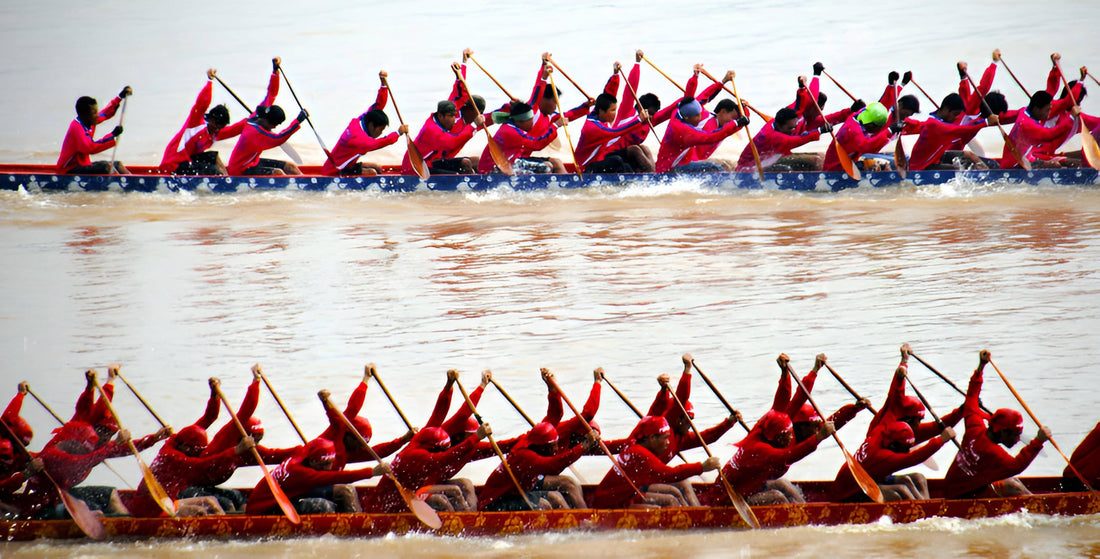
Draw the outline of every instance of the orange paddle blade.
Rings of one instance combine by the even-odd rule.
[[[1082,149],[1085,160],[1090,167],[1094,169],[1100,169],[1100,149],[1095,138],[1089,130],[1081,129],[1081,136]]]
[[[723,473],[719,469],[719,477],[725,488],[727,493],[731,499],[733,505],[747,525],[758,530],[761,526],[757,518],[748,504],[740,493],[735,490]]]
[[[860,171],[853,163],[852,159],[836,140],[834,134],[834,140],[833,144],[837,153],[841,165],[846,173],[852,178],[856,180],[861,180],[861,175]]]
[[[859,486],[864,493],[876,503],[883,503],[884,499],[881,490],[878,485],[865,470],[843,446],[834,432],[834,437],[844,453],[846,461],[853,476]]]
[[[487,128],[486,133],[490,154],[497,168],[505,175],[511,176],[515,173],[511,165],[498,142],[493,137],[489,135]]]
[[[411,165],[418,176],[422,179],[427,180],[430,176],[430,172],[428,167],[412,139],[406,135],[408,155],[409,155]]]
[[[298,513],[288,497],[273,477],[254,447],[252,449],[254,456],[261,468],[265,479],[271,491],[273,496],[280,508],[291,523],[297,525],[302,522]]]
[[[400,493],[414,515],[425,525],[433,529],[438,529],[442,527],[442,522],[436,510],[409,490],[398,485]]]
[[[96,540],[102,540],[106,538],[106,531],[101,521],[89,508],[85,502],[73,496],[66,491],[58,487],[59,494],[66,509],[81,530],[90,538]]]
[[[894,155],[895,166],[900,177],[904,180],[907,176],[908,168],[908,160],[900,137],[899,137],[895,146]]]
[[[1001,132],[1006,146],[1019,165],[1026,170],[1031,171],[1032,169],[1031,163],[1021,155],[1013,141],[1008,134],[1002,127]]]

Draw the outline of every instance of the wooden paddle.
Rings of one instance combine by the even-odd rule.
[[[113,374],[123,381],[123,382],[131,392],[143,405],[147,410],[162,427],[169,427],[158,415],[141,395],[121,373],[119,363],[108,366],[109,374]]]
[[[254,460],[261,470],[273,497],[284,514],[291,523],[297,525],[301,523],[300,517],[293,504],[272,475],[254,443],[249,447]],[[212,376],[208,382],[213,390],[228,412],[241,437],[249,437],[249,434],[240,421],[238,417],[220,388],[220,380]]]
[[[1030,100],[1031,94],[1027,89],[1016,76],[1012,71],[1004,60],[1000,53],[999,49],[994,51],[994,60],[999,61],[1012,78]]]
[[[1032,169],[1031,163],[1021,155],[1013,141],[1000,123],[998,121],[997,126],[1003,137],[1005,144],[1014,158],[1020,166],[1026,170],[1031,171]],[[982,104],[991,115],[994,114],[983,96],[979,96]],[[979,91],[977,85],[969,74],[965,73],[966,77],[975,91]]]
[[[252,368],[253,373],[261,379],[284,414],[300,438],[303,444],[308,442],[303,433],[295,421],[263,372],[259,364],[255,364]]]
[[[720,81],[704,69],[700,68],[700,72],[715,83],[720,85],[722,89],[733,96],[737,102],[739,108],[739,112],[744,112],[746,106],[742,101],[737,93],[735,82],[733,79],[733,71],[730,72],[731,76],[730,80],[732,89],[728,88]],[[760,157],[757,147],[752,140],[752,135],[749,131],[746,124],[745,129],[746,137],[748,137],[750,148],[754,158],[760,181],[763,182],[765,179]]]
[[[413,492],[402,485],[392,472],[387,469],[386,476],[390,478],[404,501],[416,518],[429,528],[438,529],[442,527],[442,521],[436,511],[428,504]],[[333,415],[337,416],[348,432],[353,434],[358,441],[368,452],[374,461],[383,464],[382,460],[349,420],[340,411],[335,408],[329,399],[329,393],[325,390],[318,391],[318,396],[326,409],[331,411]]]
[[[368,364],[365,368],[365,374],[375,379],[375,380],[387,398],[406,426],[408,430],[412,431],[414,428],[394,399],[378,375],[374,364]]]
[[[511,176],[515,174],[510,162],[500,145],[490,133],[488,129],[488,123],[485,123],[483,129],[487,139],[487,145],[491,156],[496,166],[504,175]],[[473,96],[464,78],[459,70],[454,70],[456,77],[461,83],[472,100]]]
[[[497,81],[473,56],[471,52],[467,56],[468,59],[474,62],[477,67],[513,102],[519,102],[518,98],[510,94],[499,81]]]
[[[910,83],[917,87],[920,92],[924,95],[935,108],[937,111],[940,107],[935,99],[931,96],[914,80],[910,78]]]
[[[1042,424],[1011,383],[991,359],[989,362],[1005,384],[1036,425],[1042,428]],[[1076,468],[1060,448],[1053,437],[1049,437],[1050,443],[1064,459],[1071,470],[1079,479],[1090,492],[1095,490],[1081,473]]]
[[[734,507],[738,512],[744,522],[751,528],[760,528],[761,525],[750,507],[742,495],[737,492],[730,483],[725,475],[722,467],[717,468],[718,478],[721,482]],[[713,456],[702,434],[688,414],[684,405],[674,391],[670,389],[669,392],[698,439],[702,448],[709,458]]]
[[[829,132],[833,141],[832,143],[838,156],[838,159],[845,172],[852,178],[856,180],[861,180],[861,175],[860,171],[853,163],[849,155],[840,144],[837,140],[835,132],[830,125]],[[812,101],[819,114],[824,118],[824,114],[821,109],[816,97],[810,95]]]
[[[1095,169],[1100,169],[1100,148],[1089,130],[1086,129],[1079,111],[1075,118],[1079,131],[1084,159],[1089,166]],[[1080,111],[1080,106],[1075,94],[1070,87],[1057,59],[1054,64],[1058,71],[1062,81],[1075,107]]]
[[[854,458],[846,448],[835,431],[831,434],[844,455],[847,464],[854,478],[861,489],[867,496],[877,503],[883,503],[884,499],[881,490],[877,484],[860,464]],[[827,417],[818,406],[800,379],[787,362],[785,366],[788,372],[802,390],[818,415],[823,418]]]
[[[822,70],[822,73],[827,77],[843,92],[854,102],[858,99],[853,95],[836,80],[829,73]]]
[[[1089,72],[1085,71],[1084,73],[1090,78],[1099,86],[1100,86],[1100,80],[1099,80]]]
[[[560,74],[564,77],[586,98],[592,100],[590,99],[594,99],[584,91],[579,84],[575,81],[567,74],[562,70],[560,66],[556,64],[556,62],[551,59],[547,59]],[[560,112],[560,106],[559,109]]]
[[[620,75],[636,100],[638,99],[637,93],[627,77],[622,71],[621,66],[618,71]],[[659,145],[663,145],[660,137],[656,130],[655,126],[651,118],[647,122]],[[640,109],[643,111],[646,109],[642,108]]]
[[[255,112],[254,108],[250,107],[219,77],[215,74],[211,74],[214,79],[250,114]],[[290,159],[298,165],[302,164],[302,158],[291,145],[284,143],[279,146]]]
[[[488,381],[495,386],[499,392],[527,422],[531,427],[535,427],[535,422],[531,419],[511,396],[490,376]],[[572,464],[569,467],[572,473],[583,483],[583,477]],[[483,374],[490,373],[487,369]],[[561,394],[559,389],[559,394]]]
[[[331,153],[326,146],[312,122],[307,111],[306,120],[315,135],[317,141],[329,162],[335,166],[336,164],[332,157]],[[301,111],[305,111],[305,110],[295,92],[284,70],[279,64],[279,69],[282,76],[296,103]]]
[[[586,428],[590,436],[593,436],[601,449],[604,453],[612,462],[612,466],[628,483],[638,496],[644,501],[645,495],[625,472],[610,450],[590,424],[577,409],[557,384],[553,376],[549,376],[549,381],[553,387],[561,396],[564,401]],[[545,377],[551,373],[545,368],[540,370]]]
[[[163,487],[156,479],[152,472],[131,440],[127,440],[126,444],[136,459],[142,472],[143,478],[152,498],[165,513],[172,517],[176,517],[176,510],[174,501],[167,493]],[[121,431],[122,423],[110,400],[96,378],[96,371],[90,369],[86,374],[100,394],[101,398]]]
[[[942,380],[953,388],[957,392],[965,397],[966,393],[956,384],[919,356],[911,351],[907,353],[914,358]],[[979,407],[987,414],[992,415],[993,412],[979,401]]]
[[[927,398],[922,394],[910,377],[907,374],[905,377],[911,388],[924,405],[926,410],[931,414],[934,420],[941,430],[947,428],[946,426],[938,414],[936,414]],[[951,441],[954,443],[958,450],[962,450],[961,445],[955,437],[951,437]]]
[[[112,150],[108,174],[112,175],[116,174],[116,169],[115,167],[119,138],[114,138],[115,144]],[[120,128],[123,124],[125,114],[129,95],[128,95],[122,99],[121,107],[119,115],[119,121],[118,125]]]
[[[582,170],[577,160],[575,151],[568,128],[568,119],[562,107],[553,78],[553,73],[547,69],[547,73],[550,79],[550,87],[554,98],[558,113],[564,122],[561,128],[564,130],[574,164],[574,169],[579,178],[583,178]],[[549,125],[553,126],[552,121]]]
[[[731,416],[736,416],[738,424],[747,432],[751,430],[743,420],[739,411],[735,410],[724,397],[714,384],[700,368],[696,364],[691,354],[685,354],[682,358],[684,361],[689,363],[700,376],[715,395],[726,408]]]
[[[63,504],[70,516],[85,535],[95,540],[102,540],[106,538],[106,531],[99,517],[92,512],[84,501],[75,497],[61,487],[44,468],[40,473],[56,488]],[[36,457],[29,451],[6,421],[0,418],[0,423],[5,429],[13,442],[31,461]]]
[[[430,171],[421,154],[410,135],[406,131],[405,135],[407,142],[407,152],[412,166],[417,175],[424,180],[430,179]],[[401,126],[405,126],[403,119],[392,90],[388,82],[386,75],[384,73],[380,74],[382,82],[389,90],[390,99]]]
[[[505,470],[509,476],[520,495],[531,511],[539,509],[529,499],[526,491],[515,476],[508,463],[506,458],[490,432],[487,437],[494,451],[500,459]],[[455,382],[463,396],[466,403],[479,425],[484,424],[484,420],[477,411],[467,392],[456,374]]]
[[[598,369],[601,376],[608,385],[632,411],[636,414],[639,419],[643,418],[644,414],[616,387],[612,383],[606,376],[601,368]],[[676,455],[685,463],[689,462],[678,449]],[[662,390],[667,390],[667,388],[662,384]],[[686,362],[685,364],[685,368],[690,367]]]
[[[899,131],[894,150],[894,157],[895,167],[901,179],[906,179],[908,170],[908,159],[905,153],[902,141],[903,134]],[[894,113],[897,124],[901,124],[901,120],[899,108],[899,100],[901,88],[894,83],[895,92]]]

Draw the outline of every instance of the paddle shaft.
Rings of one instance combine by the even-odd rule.
[[[167,427],[167,425],[151,407],[148,403],[119,371],[116,370],[115,373],[118,377],[124,383],[134,396],[138,399],[154,418],[162,427]]]
[[[738,416],[738,422],[747,433],[750,429],[740,416],[739,412],[733,408],[709,378],[696,364],[692,359],[691,365],[704,381],[714,394],[726,408],[730,414]]]
[[[928,94],[916,81],[911,79],[910,82],[911,83],[918,88],[918,89],[929,101],[938,111],[940,107],[933,97]]]
[[[718,477],[727,493],[732,503],[748,526],[755,528],[760,528],[760,523],[744,499],[732,486],[725,475],[721,465],[717,470]],[[702,434],[688,414],[684,405],[674,391],[670,390],[672,398],[689,424],[699,441],[701,446],[709,458],[713,456]]]
[[[382,391],[409,430],[414,429],[411,423],[407,418],[390,393],[377,373],[372,366],[371,371],[371,375],[376,381]]]
[[[1095,161],[1096,151],[1096,143],[1089,130],[1086,129],[1082,115],[1078,113],[1075,118],[1081,137],[1082,151],[1086,164],[1097,169],[1100,162]],[[1074,105],[1080,110],[1080,106],[1079,101],[1070,86],[1061,68],[1059,63],[1055,63],[1063,84],[1071,99]],[[1088,141],[1090,139],[1093,140],[1090,146]],[[1090,136],[1087,140],[1084,136]]]
[[[856,461],[843,444],[834,429],[832,436],[843,453],[854,479],[867,496],[877,503],[883,503],[882,491],[861,465]],[[795,381],[806,396],[807,401],[811,404],[818,416],[823,418],[827,417],[813,399],[801,380],[788,363],[786,367],[790,375]]]
[[[298,525],[301,521],[299,515],[288,497],[272,476],[254,443],[250,449],[253,458],[259,466],[277,504],[291,523]],[[220,389],[220,385],[212,383],[213,390],[229,414],[241,437],[248,437],[249,435],[225,396]]]
[[[1007,64],[1003,59],[1003,57],[999,57],[999,60],[1002,65],[1016,83],[1030,100],[1031,94],[1027,89],[1011,70]]]
[[[1099,80],[1089,72],[1086,72],[1086,75],[1092,79],[1099,87],[1100,85],[1100,80]]]
[[[644,414],[636,407],[633,404],[618,388],[613,385],[609,379],[604,374],[603,379],[608,385],[632,411],[636,414],[638,418],[643,418]],[[688,460],[684,457],[680,451],[677,451],[677,455],[683,462],[688,463]],[[666,390],[663,386],[661,390]]]
[[[161,509],[171,517],[177,516],[172,501],[163,487],[156,479],[151,470],[142,458],[132,440],[127,440],[127,445],[137,460],[150,494]],[[93,375],[92,383],[99,392],[101,399],[121,430],[122,424],[112,403],[99,383]]]
[[[319,144],[331,164],[336,165],[336,162],[332,160],[331,152],[328,149],[316,129],[312,123],[311,119],[307,112],[306,120],[314,134]],[[304,111],[304,109],[289,80],[285,72],[280,65],[279,69],[283,79],[300,109]]]
[[[490,382],[509,403],[523,418],[531,427],[535,427],[535,422],[531,419],[517,403],[494,379],[490,379]]]
[[[834,377],[852,396],[858,400],[863,399],[834,369],[826,362],[824,365],[827,369]],[[868,405],[867,409],[874,415],[879,414],[872,406]]]
[[[1036,425],[1042,427],[1043,425],[1029,407],[1008,379],[1000,370],[995,363],[990,360],[989,362],[1005,384]],[[1064,459],[1069,467],[1089,491],[1095,491],[1086,479],[1076,468],[1060,448],[1052,436],[1048,439],[1052,445]]]
[[[656,71],[664,77],[671,83],[677,87],[682,92],[686,93],[686,90],[672,78],[667,74],[659,68],[647,58],[643,56],[642,59],[648,64]],[[635,96],[636,100],[637,98],[636,94]]]
[[[112,150],[111,158],[109,166],[109,174],[116,174],[115,167],[119,138],[114,138],[115,145]],[[127,106],[128,96],[122,99],[122,105],[120,111],[119,122],[118,126],[122,127]]]
[[[477,67],[507,96],[511,100],[518,101],[519,99],[510,94],[495,78],[471,55],[468,55],[468,59],[474,62]]]
[[[906,379],[914,392],[924,405],[926,410],[930,413],[938,426],[942,429],[946,428],[946,426],[938,414],[933,409],[930,403],[913,382],[906,374]],[[960,451],[962,447],[956,438],[952,436],[951,440]]]
[[[908,170],[908,162],[902,142],[902,132],[899,131],[894,150],[894,159],[896,170],[901,178],[905,180]],[[902,123],[899,108],[899,103],[900,93],[903,87],[894,84],[895,99],[893,108],[895,115],[896,123],[900,125]]]
[[[1003,137],[1005,144],[1009,149],[1011,153],[1021,167],[1027,170],[1031,170],[1030,162],[1024,159],[1002,125],[998,120],[997,126]],[[982,104],[986,109],[990,115],[994,114],[984,97],[979,95]],[[969,81],[973,89],[978,93],[978,86],[970,75],[966,73],[967,80]]]
[[[629,89],[636,100],[638,99],[637,93],[627,77],[622,71],[621,67],[618,72],[623,78],[627,87]],[[651,119],[646,121],[653,133],[659,145],[663,145],[661,139],[657,132],[654,124],[651,117]],[[639,104],[640,107],[640,101]]]
[[[303,444],[308,442],[303,433],[293,418],[265,375],[260,370],[258,374],[272,396],[285,415],[300,438]]]
[[[248,106],[220,77],[216,75],[214,77],[225,90],[244,108],[251,113],[254,112],[254,109]]]
[[[822,69],[822,73],[827,77],[843,92],[854,102],[858,99],[853,95],[845,88],[834,78],[827,72]]]
[[[832,138],[839,161],[847,174],[852,178],[856,180],[861,180],[861,174],[854,164],[849,155],[837,140],[835,132],[830,125],[829,133]],[[825,116],[821,109],[816,96],[809,95],[813,104],[817,111],[822,117],[825,123],[828,124],[828,120],[824,120]]]
[[[964,396],[966,396],[966,392],[961,389],[961,388],[931,365],[916,354],[910,351],[908,354],[914,358],[942,380],[952,387],[955,391]],[[992,415],[993,412],[979,401],[979,407],[986,413]]]
[[[406,133],[407,149],[412,165],[417,174],[423,179],[427,179],[430,175],[419,151],[412,139],[410,135]],[[400,125],[405,126],[404,122],[393,92],[389,85],[387,80],[383,77],[383,82],[389,91],[390,102],[392,103]]]
[[[758,149],[746,124],[745,131],[758,173],[761,183],[765,180],[763,168]],[[731,94],[737,102],[739,108],[739,112],[743,112],[745,105],[741,100],[737,92],[735,83],[731,77],[732,91],[708,72],[704,69],[701,69],[701,73],[710,79],[715,83],[720,85],[726,92]]]
[[[490,433],[487,437],[494,451],[500,459],[505,470],[509,476],[520,495],[530,510],[539,510],[529,499],[526,491],[519,482],[509,465],[505,456]],[[480,426],[484,422],[461,382],[456,377],[455,382],[463,396],[466,403]]]
[[[548,73],[550,81],[550,86],[558,112],[564,122],[561,128],[564,130],[570,150],[571,155],[574,163],[574,169],[578,176],[583,178],[582,170],[576,158],[575,150],[568,128],[568,119],[562,107],[554,81],[552,73]]]
[[[645,500],[645,495],[621,467],[610,450],[591,426],[561,389],[559,385],[552,378],[551,382],[555,390],[560,394],[562,399],[576,416],[582,423],[590,434],[595,434],[597,443],[603,452],[611,461],[613,466],[618,472],[629,484],[638,496]]]
[[[551,59],[549,61],[558,72],[564,77],[585,97],[592,100],[592,97],[585,92],[578,83],[571,78],[567,73],[565,73],[557,63]]]

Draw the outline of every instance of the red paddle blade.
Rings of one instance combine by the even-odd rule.
[[[76,498],[64,490],[58,488],[59,494],[66,509],[81,530],[90,538],[97,540],[102,540],[106,538],[106,531],[100,519],[92,512],[84,501]]]
[[[438,529],[442,527],[442,522],[436,510],[415,495],[413,492],[401,487],[400,490],[402,496],[408,505],[412,513],[425,525],[433,529]]]

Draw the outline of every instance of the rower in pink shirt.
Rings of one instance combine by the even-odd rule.
[[[401,124],[397,131],[381,137],[382,133],[389,124],[389,120],[384,111],[388,98],[387,72],[382,71],[378,74],[381,82],[375,101],[367,111],[352,120],[341,135],[322,167],[321,173],[328,176],[349,175],[360,175],[373,176],[381,173],[382,169],[378,164],[360,162],[359,158],[368,153],[396,143],[401,134],[408,134],[408,126]]]

